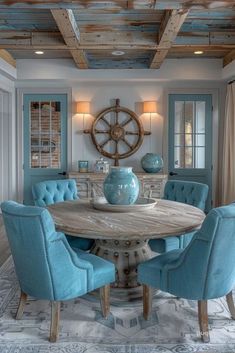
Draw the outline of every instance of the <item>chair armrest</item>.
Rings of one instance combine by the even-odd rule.
[[[69,254],[72,262],[74,265],[75,266],[81,269],[87,270],[89,273],[89,275],[92,275],[93,271],[93,267],[91,263],[85,260],[80,259],[74,250],[71,248],[66,239],[64,233],[58,232],[56,232],[54,233],[56,238],[55,239],[51,241],[51,243],[58,242],[62,242],[64,246]]]
[[[175,270],[179,268],[183,263],[184,262],[188,252],[193,245],[194,247],[194,240],[192,239],[190,243],[188,245],[183,251],[180,255],[178,259],[171,263],[166,265],[164,269],[165,270],[169,271],[171,270]],[[201,235],[200,231],[199,231],[194,234],[194,237],[196,233],[197,234],[197,238],[196,241],[202,241],[208,243],[209,241],[209,240],[204,238],[202,234]]]

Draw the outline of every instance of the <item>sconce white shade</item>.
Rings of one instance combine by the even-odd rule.
[[[155,101],[144,101],[143,104],[143,113],[157,113],[157,102]]]
[[[79,114],[90,114],[90,102],[88,101],[78,101],[76,104],[76,113]]]

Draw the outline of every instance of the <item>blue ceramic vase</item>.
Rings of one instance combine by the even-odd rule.
[[[148,173],[156,173],[160,171],[163,167],[163,159],[159,155],[152,153],[147,153],[141,160],[141,164],[143,169]]]
[[[137,177],[132,171],[132,167],[111,167],[111,170],[104,182],[103,187],[104,194],[107,200],[110,204],[125,205],[134,204],[138,197],[139,193],[139,182]]]

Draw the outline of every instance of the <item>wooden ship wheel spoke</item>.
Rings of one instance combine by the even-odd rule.
[[[150,135],[152,132],[145,131],[141,122],[136,114],[132,111],[126,108],[120,106],[120,100],[116,98],[116,103],[115,105],[100,112],[94,121],[90,130],[84,130],[84,133],[89,133],[96,148],[102,155],[115,160],[115,166],[119,165],[119,159],[127,158],[137,151],[143,142],[144,135]],[[135,137],[134,141],[127,138],[133,136]],[[124,122],[121,120],[125,114]],[[112,153],[112,144],[114,148]],[[120,119],[119,115],[122,115]],[[129,128],[127,131],[128,124]],[[113,112],[113,115],[110,117]],[[129,125],[132,123],[132,126]],[[104,138],[101,136],[104,135]]]
[[[134,119],[130,118],[129,119],[119,125],[121,125],[123,127],[129,124],[129,123]]]
[[[98,134],[107,134],[108,133],[109,135],[110,131],[111,130],[103,130],[95,129],[95,133]]]

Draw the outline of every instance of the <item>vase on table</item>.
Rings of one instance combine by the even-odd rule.
[[[163,160],[161,156],[157,154],[153,153],[147,153],[141,160],[141,165],[145,172],[150,173],[158,173],[163,167]]]
[[[139,182],[137,177],[132,171],[132,167],[111,167],[110,173],[109,173],[104,182],[103,187],[104,194],[107,200],[110,204],[123,205],[127,205],[134,204],[138,197],[139,193]]]

